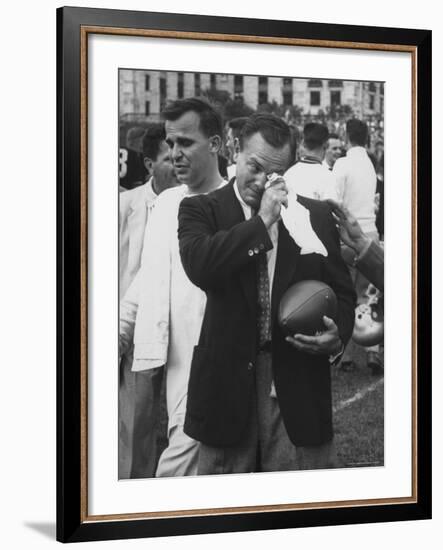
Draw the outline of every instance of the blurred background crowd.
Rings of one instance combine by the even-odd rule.
[[[161,112],[168,101],[188,97],[204,97],[217,107],[225,122],[225,134],[220,159],[220,172],[228,180],[233,173],[228,167],[233,164],[233,133],[239,133],[241,128],[230,128],[230,121],[234,127],[237,122],[255,112],[265,112],[275,114],[286,121],[293,132],[296,148],[294,163],[298,162],[305,152],[303,146],[303,130],[307,124],[316,123],[323,125],[328,129],[330,147],[326,150],[325,161],[331,171],[336,160],[346,155],[346,121],[356,118],[366,123],[368,130],[366,149],[375,169],[377,180],[376,196],[377,206],[376,224],[380,239],[384,239],[384,83],[373,82],[235,75],[207,73],[175,72],[124,69],[120,71],[119,80],[119,173],[120,191],[129,190],[145,183],[150,177],[149,169],[145,166],[143,148],[143,136],[151,124],[161,122]]]

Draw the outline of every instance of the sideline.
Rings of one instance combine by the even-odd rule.
[[[354,403],[364,398],[368,394],[372,392],[377,389],[381,385],[382,385],[384,381],[384,376],[374,383],[359,391],[353,396],[350,398],[339,402],[333,409],[333,413],[338,412],[348,407]]]

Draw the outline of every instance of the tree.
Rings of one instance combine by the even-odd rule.
[[[284,117],[285,111],[285,106],[283,105],[279,105],[274,99],[270,104],[269,102],[258,105],[257,112],[261,112],[273,114],[280,117]]]
[[[346,104],[342,105],[334,104],[326,108],[326,113],[329,119],[335,120],[348,119],[354,117],[354,112],[351,106]]]
[[[224,117],[229,120],[233,118],[242,117],[246,117],[251,115],[255,112],[252,108],[245,104],[242,98],[236,98],[233,100],[229,100],[225,105],[225,110]]]
[[[254,113],[254,110],[244,103],[243,98],[237,98],[233,99],[228,91],[224,90],[211,89],[207,89],[203,91],[202,95],[206,98],[213,104],[214,104],[221,114],[224,120],[231,120],[229,119],[245,116],[249,116]]]
[[[216,106],[220,111],[224,111],[225,106],[228,101],[232,99],[228,91],[224,90],[211,89],[207,88],[202,93],[203,97],[207,98],[210,102]]]

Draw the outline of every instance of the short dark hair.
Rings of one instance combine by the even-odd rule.
[[[291,133],[288,125],[280,118],[274,115],[265,113],[259,113],[249,116],[243,127],[239,139],[240,143],[240,147],[242,150],[246,139],[257,133],[259,133],[268,144],[276,148],[282,148],[288,144],[292,147]]]
[[[329,133],[328,139],[340,139],[339,135],[338,134],[333,132],[334,133]]]
[[[358,119],[349,119],[346,124],[346,129],[347,135],[349,140],[353,145],[366,146],[368,139],[368,127],[366,123]]]
[[[139,126],[133,126],[135,127],[131,127],[127,130],[126,139],[131,141],[139,139],[143,137],[145,131],[143,127]]]
[[[199,127],[202,133],[208,138],[217,135],[222,137],[223,129],[222,119],[220,114],[214,106],[205,99],[193,97],[194,98],[179,99],[168,103],[162,112],[162,116],[165,120],[172,121],[176,120],[186,113],[192,111],[198,114],[200,118],[200,123]]]
[[[329,137],[329,133],[328,128],[324,125],[317,123],[309,123],[304,126],[303,134],[303,138],[304,144],[307,149],[312,150],[317,149],[323,146],[327,141]]]
[[[160,149],[160,143],[166,139],[165,128],[163,123],[151,123],[146,130],[143,137],[142,146],[143,156],[151,159],[152,160],[156,160]]]
[[[239,138],[239,137],[244,126],[248,119],[248,117],[238,117],[231,119],[227,124],[228,126],[232,131],[234,138]]]

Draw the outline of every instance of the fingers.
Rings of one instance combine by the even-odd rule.
[[[286,184],[283,180],[273,185],[268,187],[264,192],[261,198],[260,207],[258,213],[262,218],[267,228],[268,228],[279,218],[282,205],[287,205],[287,191]]]
[[[273,190],[281,190],[286,192],[287,194],[287,188],[285,180],[282,178],[280,178],[280,179],[274,182],[270,183],[269,188]]]
[[[331,198],[327,198],[326,201],[333,211],[339,211],[340,209],[340,203],[337,201]]]
[[[347,218],[345,213],[341,208],[337,207],[336,209],[333,209],[332,214],[337,221],[342,224],[346,221]]]
[[[323,316],[323,321],[327,331],[319,332],[313,336],[302,334],[295,334],[292,336],[287,337],[287,339],[290,338],[294,339],[298,342],[309,344],[320,345],[331,335],[335,336],[338,332],[338,328],[335,322],[330,318],[326,316]]]
[[[334,220],[338,229],[343,229],[345,220],[344,219],[339,217],[336,213],[332,211],[331,213]]]
[[[282,182],[285,182],[284,177],[274,172],[273,173],[268,175],[267,178],[267,184],[274,186],[275,185]]]
[[[342,346],[341,341],[337,333],[326,332],[318,336],[310,336],[299,334],[292,336],[288,336],[284,339],[299,351],[317,355],[329,355],[333,353],[337,353]]]
[[[326,201],[333,211],[341,209],[340,208],[340,206],[338,202],[333,199],[329,198],[325,200]]]
[[[296,341],[305,344],[309,344],[318,345],[320,342],[320,336],[310,336],[302,334],[296,334],[292,337],[287,337],[291,338]]]
[[[323,319],[326,329],[326,331],[322,333],[318,333],[314,336],[302,334],[295,334],[292,336],[287,336],[286,341],[292,345],[300,351],[301,351],[313,354],[322,354],[329,353],[331,349],[336,347],[335,343],[339,342],[338,328],[334,321],[328,317],[324,315]]]
[[[338,328],[335,322],[330,318],[325,315],[324,317],[323,315],[323,321],[326,328],[329,332],[329,330],[338,331]]]
[[[294,336],[287,336],[286,341],[288,342],[300,351],[313,354],[319,354],[321,353],[319,349],[317,344],[309,343],[304,341],[303,338],[310,338],[303,335],[296,335]],[[311,338],[316,338],[315,336]]]
[[[263,194],[263,197],[276,198],[276,197],[280,199],[281,195],[287,196],[288,191],[287,190],[286,184],[283,182],[278,184],[270,186],[266,188]]]
[[[326,201],[329,205],[331,207],[333,216],[339,221],[346,221],[350,214],[348,209],[347,208],[343,203],[339,203],[336,201],[332,199],[327,199]]]
[[[288,203],[287,197],[288,193],[286,184],[283,179],[281,182],[275,184],[268,188],[265,192],[270,199],[274,201],[282,204],[287,207]]]

